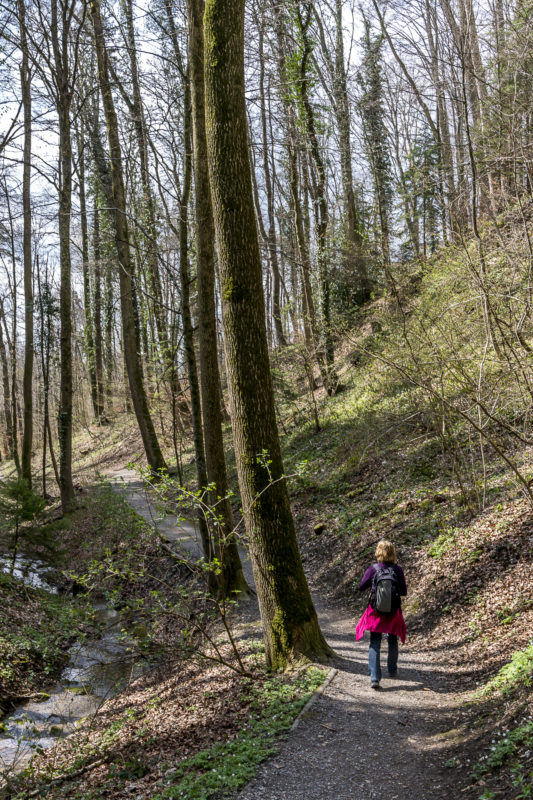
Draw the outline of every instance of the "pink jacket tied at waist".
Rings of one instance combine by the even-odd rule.
[[[406,627],[403,615],[400,608],[393,614],[381,614],[373,609],[369,604],[357,624],[356,629],[356,641],[362,638],[366,630],[373,632],[390,633],[400,637],[402,644],[405,643],[406,635]]]
[[[373,609],[369,603],[356,627],[356,640],[362,639],[365,631],[393,634],[400,637],[402,643],[405,643],[406,633],[406,627],[401,608],[392,614],[382,614]],[[407,592],[407,587],[403,570],[398,564],[393,564],[390,562],[379,562],[379,566],[392,566],[396,574],[398,581],[398,588],[400,596],[406,596]],[[359,585],[359,590],[363,591],[371,588],[374,575],[376,571],[375,565],[370,565],[366,571]]]

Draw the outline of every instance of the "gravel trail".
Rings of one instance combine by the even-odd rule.
[[[325,606],[319,598],[315,598],[322,630],[337,654],[334,665],[339,670],[329,685],[287,738],[278,755],[261,766],[256,777],[239,795],[239,800],[366,800],[383,797],[389,800],[438,800],[456,797],[459,787],[465,786],[466,776],[455,769],[444,767],[451,738],[441,735],[455,726],[462,715],[459,705],[460,697],[446,689],[445,673],[406,645],[400,646],[399,677],[395,679],[382,678],[380,690],[371,690],[367,667],[368,639],[355,643],[354,620],[339,609]],[[385,661],[386,643],[384,639],[382,650],[382,668]]]
[[[283,742],[279,754],[261,765],[256,776],[238,796],[239,800],[378,800],[446,800],[457,796],[468,781],[465,767],[445,767],[455,737],[446,734],[459,724],[464,713],[461,709],[461,696],[447,688],[446,660],[454,655],[430,648],[423,654],[410,647],[408,638],[405,646],[400,645],[399,670],[397,679],[386,678],[386,640],[382,646],[382,666],[384,674],[379,690],[371,690],[367,667],[368,639],[355,643],[355,621],[346,611],[314,594],[314,599],[322,629],[336,656],[332,664],[338,671],[323,692]],[[177,524],[174,518],[157,513],[135,472],[123,469],[114,478],[123,483],[127,499],[139,514],[156,527],[168,540],[199,554],[198,536],[193,523]],[[250,561],[244,562],[247,579],[252,582]]]

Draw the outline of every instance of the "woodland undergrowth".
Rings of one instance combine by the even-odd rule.
[[[335,397],[327,396],[316,374],[316,388],[310,389],[307,357],[298,344],[273,353],[272,363],[286,473],[299,475],[291,480],[292,500],[305,568],[316,588],[358,611],[362,601],[354,596],[353,583],[371,559],[376,541],[384,535],[394,540],[408,577],[409,595],[406,606],[411,643],[440,657],[453,651],[455,664],[446,666],[451,687],[470,692],[469,722],[449,768],[467,758],[473,764],[471,797],[531,796],[531,710],[529,686],[532,671],[533,595],[530,574],[533,545],[531,412],[533,377],[530,357],[533,333],[529,302],[532,256],[526,229],[530,228],[531,209],[517,208],[485,225],[480,238],[484,265],[481,270],[479,244],[460,241],[434,255],[430,261],[402,267],[394,290],[337,321],[336,369],[341,386]],[[120,416],[105,427],[78,431],[78,475],[122,467],[141,451],[128,417]],[[191,444],[184,438],[180,449],[184,482],[194,485]],[[225,431],[230,483],[237,490],[229,425]],[[173,444],[162,437],[168,456]],[[161,433],[167,428],[161,408]]]

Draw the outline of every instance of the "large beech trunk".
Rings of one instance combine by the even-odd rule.
[[[305,577],[298,548],[281,455],[275,413],[267,345],[261,263],[254,207],[248,147],[244,85],[244,0],[207,0],[204,21],[206,100],[206,118],[209,170],[219,257],[225,350],[238,477],[263,625],[267,665],[280,669],[297,656],[325,657],[331,652],[322,635]]]
[[[222,413],[220,399],[220,378],[218,360],[215,303],[214,226],[208,170],[205,118],[204,53],[203,26],[204,0],[188,0],[189,20],[189,66],[191,85],[193,132],[193,151],[195,183],[196,239],[197,265],[199,345],[200,355],[200,381],[207,471],[209,483],[215,486],[210,502],[215,503],[221,530],[215,531],[217,553],[222,565],[221,590],[227,597],[239,593],[247,593],[248,589],[234,535],[231,505],[227,496],[228,489],[222,428]]]

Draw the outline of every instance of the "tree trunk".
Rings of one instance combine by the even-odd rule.
[[[371,290],[363,247],[363,241],[353,188],[352,153],[350,131],[350,113],[344,56],[344,46],[342,16],[342,0],[336,0],[336,57],[334,90],[336,118],[339,136],[341,171],[344,200],[345,226],[347,245],[347,253],[349,266],[356,272],[358,280],[358,302],[365,303],[370,297]]]
[[[337,389],[338,380],[334,365],[334,348],[331,315],[329,269],[329,261],[327,249],[327,238],[329,217],[326,194],[326,177],[325,166],[318,139],[314,113],[309,97],[307,64],[311,56],[312,46],[309,36],[312,5],[304,2],[304,14],[297,10],[302,41],[300,68],[300,83],[299,90],[305,117],[306,134],[309,141],[311,156],[316,175],[316,179],[312,192],[317,250],[317,261],[320,291],[320,305],[322,329],[322,337],[325,359],[323,374],[324,384],[328,395],[334,395]]]
[[[201,392],[207,472],[209,483],[215,487],[211,495],[211,504],[215,505],[221,528],[214,533],[218,556],[222,565],[221,590],[226,597],[249,591],[243,572],[241,561],[233,531],[233,522],[231,506],[227,496],[228,488],[222,428],[221,394],[217,347],[217,327],[216,323],[214,245],[215,234],[209,181],[205,119],[204,48],[202,20],[204,12],[204,0],[188,0],[189,26],[189,62],[192,101],[195,192],[198,310]]]
[[[67,23],[62,7],[58,9],[58,0],[53,0],[51,7],[51,40],[54,62],[54,76],[57,89],[56,100],[59,128],[60,171],[58,221],[60,272],[60,297],[59,302],[60,324],[60,387],[58,417],[60,491],[63,514],[69,511],[76,505],[72,475],[72,424],[73,404],[72,330],[71,249],[70,233],[72,198],[72,161],[71,124],[72,82],[75,77],[70,74],[69,61],[69,27],[72,16]],[[61,27],[58,23],[61,15]]]
[[[13,425],[11,409],[11,396],[9,378],[9,369],[6,348],[4,340],[2,323],[3,309],[0,307],[0,360],[2,375],[3,402],[6,431],[7,449],[6,458],[13,459]]]
[[[459,230],[459,224],[453,158],[453,151],[451,141],[446,98],[439,60],[438,49],[438,26],[434,19],[434,9],[430,8],[429,0],[425,0],[425,23],[429,49],[431,58],[431,72],[436,94],[438,121],[437,129],[441,155],[442,167],[445,178],[447,199],[446,208],[451,230],[456,234]],[[446,229],[444,226],[443,231],[444,238],[446,241]]]
[[[31,243],[32,226],[31,219],[31,193],[30,189],[31,171],[31,124],[31,79],[26,36],[25,7],[24,0],[18,0],[18,8],[20,31],[20,45],[22,60],[20,71],[24,129],[22,189],[23,217],[23,263],[24,267],[25,329],[23,387],[24,422],[21,457],[21,474],[31,488],[32,482],[33,413],[33,373],[34,349],[32,248]]]
[[[148,144],[146,132],[146,124],[139,80],[135,34],[133,19],[132,0],[125,0],[124,5],[125,12],[132,87],[132,107],[134,127],[140,163],[140,173],[143,195],[143,203],[147,221],[147,245],[148,263],[154,314],[160,345],[164,351],[168,349],[168,332],[165,312],[162,300],[162,292],[158,261],[157,234],[155,207],[150,179],[148,156]]]
[[[188,371],[190,399],[198,490],[202,492],[206,490],[208,482],[203,433],[200,391],[194,344],[194,333],[190,305],[190,280],[188,261],[188,210],[192,178],[191,104],[190,87],[188,75],[184,75],[184,169],[182,190],[179,207],[180,214],[179,225],[180,260],[179,259],[182,298],[181,303],[184,348]],[[204,556],[207,562],[212,561],[214,553],[209,530],[203,510],[198,509],[198,520]],[[215,576],[211,575],[212,585],[214,585]]]
[[[113,279],[112,269],[109,259],[105,264],[105,281],[104,288],[105,292],[104,301],[104,360],[105,382],[104,392],[106,399],[108,412],[113,410],[114,391],[113,387],[114,371],[114,338],[113,334],[114,324]]]
[[[277,344],[282,347],[286,347],[287,341],[283,329],[281,310],[281,283],[276,238],[276,232],[273,188],[269,160],[269,149],[267,131],[267,114],[265,94],[265,66],[263,50],[264,28],[264,18],[259,23],[259,76],[263,156],[263,168],[267,200],[268,222],[268,232],[266,237],[272,280],[272,314]]]
[[[82,258],[83,295],[84,307],[84,330],[85,350],[89,375],[89,379],[94,417],[98,420],[101,413],[98,402],[98,392],[96,372],[96,364],[93,322],[97,304],[91,302],[91,290],[89,270],[89,248],[86,197],[84,138],[84,127],[82,122],[78,132],[78,167]]]
[[[137,347],[134,312],[132,268],[126,207],[126,202],[118,124],[109,78],[108,59],[104,37],[99,2],[96,0],[91,6],[91,12],[97,56],[99,80],[107,126],[111,164],[112,191],[114,202],[113,216],[115,233],[115,240],[119,266],[119,276],[124,352],[132,400],[148,463],[154,472],[166,467],[150,414],[147,397],[145,392],[139,355]]]
[[[302,316],[305,344],[309,352],[315,356],[320,370],[322,370],[321,360],[318,353],[318,334],[314,302],[312,293],[310,260],[299,188],[298,157],[298,140],[294,108],[287,92],[283,92],[282,98],[287,120],[287,151],[290,206],[293,218],[302,288]],[[275,27],[278,51],[277,56],[277,69],[280,86],[285,82],[285,64],[288,56],[287,39],[284,26],[283,5],[279,0],[273,0],[273,9],[275,17]]]
[[[60,395],[58,421],[61,503],[64,514],[73,508],[75,501],[72,477],[72,390],[73,386],[72,363],[71,271],[70,228],[72,185],[72,162],[70,116],[69,107],[58,107],[59,121],[61,164],[61,174],[59,208],[60,287]]]
[[[94,275],[94,305],[93,309],[94,319],[94,341],[97,407],[99,421],[102,421],[105,413],[104,396],[103,338],[102,331],[102,290],[101,267],[100,222],[100,213],[96,191],[94,195],[93,218],[93,253]]]
[[[46,308],[43,296],[43,286],[41,280],[41,272],[38,261],[36,272],[38,285],[39,299],[40,331],[40,346],[41,366],[43,381],[43,397],[42,458],[42,486],[43,498],[47,496],[46,464],[47,442],[48,442],[54,473],[58,486],[60,485],[59,475],[52,442],[49,405],[50,373],[50,357],[52,330],[52,299],[48,279],[48,270],[46,265],[44,276],[46,295]]]
[[[334,110],[339,140],[339,150],[344,207],[344,222],[346,241],[346,260],[349,271],[356,273],[358,286],[357,298],[359,303],[365,303],[370,297],[370,286],[363,246],[363,240],[353,186],[352,155],[350,127],[350,113],[344,55],[344,37],[342,16],[343,0],[335,0],[335,23],[336,43],[334,64],[325,38],[322,21],[319,13],[315,8],[315,16],[319,29],[322,50],[328,66],[333,90]]]
[[[321,633],[300,558],[283,467],[276,421],[266,336],[262,272],[254,208],[248,148],[244,86],[244,0],[207,0],[204,21],[205,38],[206,119],[210,178],[219,256],[225,349],[238,476],[263,624],[267,665],[275,669],[285,667],[290,660],[299,656],[324,657],[331,652]]]
[[[20,478],[21,470],[18,449],[18,423],[17,380],[17,323],[18,317],[17,288],[17,277],[16,270],[17,262],[15,248],[15,237],[13,219],[7,184],[4,179],[4,190],[7,213],[7,217],[9,221],[9,239],[11,263],[12,297],[12,309],[11,340],[9,334],[2,301],[0,297],[0,309],[2,313],[2,317],[7,343],[9,347],[11,360],[11,414],[12,426],[13,458],[17,473]]]

